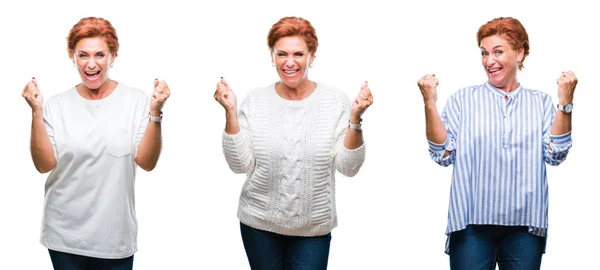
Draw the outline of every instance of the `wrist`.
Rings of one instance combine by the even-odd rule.
[[[237,116],[237,108],[232,108],[234,109],[227,109],[225,110],[226,116],[235,116],[233,115]]]
[[[162,122],[163,115],[162,111],[158,112],[158,114],[153,114],[156,113],[151,111],[148,117],[149,121],[153,122],[158,123]]]
[[[40,109],[32,109],[32,116],[34,119],[37,118],[43,118],[43,111]]]
[[[351,116],[349,120],[350,123],[353,124],[360,124],[362,120],[363,119],[359,116]]]
[[[558,103],[559,104],[564,105],[568,103],[572,103],[572,98],[559,98]]]
[[[430,100],[424,100],[424,104],[426,107],[437,106],[436,104],[436,100],[428,99]]]
[[[156,117],[160,117],[162,113],[162,111],[160,110],[151,110],[150,113],[151,116]]]

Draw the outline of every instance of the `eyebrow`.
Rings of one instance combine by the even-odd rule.
[[[278,54],[279,53],[281,52],[284,53],[288,53],[287,51],[281,50],[276,50]],[[303,53],[307,52],[304,50],[300,50],[302,51],[296,51],[292,53]]]
[[[492,48],[493,49],[497,49],[498,47],[502,47],[502,45],[497,45]],[[485,48],[484,47],[480,47],[480,49],[485,50]]]
[[[91,54],[88,52],[83,50],[79,50],[75,52],[78,54],[83,53],[87,54]],[[106,54],[106,51],[104,50],[100,51],[98,51],[94,54],[102,53]]]

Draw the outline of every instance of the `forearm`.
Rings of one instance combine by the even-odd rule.
[[[558,110],[555,117],[553,125],[552,123],[551,132],[549,132],[553,135],[560,135],[565,134],[571,131],[572,127],[571,122],[572,117],[572,113],[566,113],[562,111]]]
[[[32,123],[31,134],[30,149],[33,162],[36,168],[40,173],[44,173],[48,172],[53,169],[56,165],[56,159],[54,155],[54,150],[51,143],[45,128],[42,112],[41,110],[32,112]]]
[[[136,158],[136,162],[143,170],[150,171],[154,169],[158,161],[160,154],[162,146],[161,123],[157,122],[149,121],[142,139],[138,147]]]
[[[226,111],[226,121],[225,132],[230,135],[235,134],[237,134],[240,130],[240,126],[238,120],[237,111],[238,110],[234,109],[232,110]]]
[[[427,140],[437,144],[442,144],[446,141],[447,133],[437,109],[435,102],[425,102],[426,132]]]
[[[436,103],[433,101],[426,101],[425,104],[426,131],[427,140],[436,144],[444,144],[447,139],[447,133],[437,109]],[[442,158],[444,158],[450,155],[452,151],[445,151]]]
[[[352,129],[353,128],[348,128],[346,132],[346,135],[344,141],[344,147],[351,150],[355,149],[359,147],[363,144],[363,135],[362,130]],[[351,117],[350,122],[353,124],[357,124],[360,122],[360,118]]]

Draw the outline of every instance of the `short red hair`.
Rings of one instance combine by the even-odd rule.
[[[309,21],[302,18],[296,17],[284,17],[274,24],[270,30],[267,39],[269,48],[273,51],[276,42],[280,39],[284,37],[294,36],[298,36],[302,38],[306,42],[309,52],[314,54],[316,52],[318,45],[318,39],[314,28]]]
[[[488,22],[480,27],[477,33],[477,44],[480,46],[482,39],[489,36],[498,35],[507,40],[513,50],[518,50],[522,48],[524,49],[524,53],[522,61],[519,64],[519,71],[523,68],[523,63],[525,59],[529,54],[530,49],[529,44],[528,35],[524,27],[517,19],[509,17],[499,17]]]
[[[67,38],[67,42],[69,57],[73,58],[76,45],[79,41],[85,38],[101,37],[105,40],[108,46],[110,53],[117,56],[119,45],[117,34],[115,29],[109,21],[102,18],[94,17],[86,17],[88,18],[83,18],[76,24],[72,27]]]

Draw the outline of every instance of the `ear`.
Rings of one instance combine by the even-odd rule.
[[[111,59],[109,64],[112,65],[113,65],[114,62],[117,55],[115,54],[109,54],[111,55]]]
[[[312,65],[314,60],[316,56],[315,54],[311,54],[309,61],[309,64]]]
[[[272,64],[275,64],[275,55],[273,50],[271,48],[270,52],[271,60]]]
[[[524,48],[520,48],[517,52],[517,59],[520,64],[523,60],[524,56]]]

